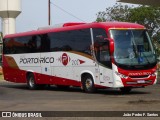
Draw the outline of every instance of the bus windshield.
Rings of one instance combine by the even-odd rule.
[[[132,68],[135,66],[143,66],[148,65],[157,63],[156,62],[156,57],[154,49],[148,34],[146,30],[132,29],[128,30],[115,30],[115,29],[110,31],[112,39],[114,39],[114,44],[115,42],[114,49],[114,58],[116,63],[120,65],[132,66]]]

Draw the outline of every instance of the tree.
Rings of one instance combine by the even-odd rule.
[[[127,5],[123,6],[125,5],[117,4],[117,3],[112,7],[110,7],[106,8],[106,11],[102,11],[98,12],[96,21],[98,22],[113,21],[124,21],[124,22],[128,20],[128,18],[129,12],[131,8]]]
[[[130,22],[137,23],[143,25],[147,28],[152,39],[156,48],[159,52],[160,54],[160,47],[159,49],[160,43],[160,7],[146,6],[139,6],[137,7],[125,5],[120,4],[116,4],[112,7],[106,8],[106,11],[102,11],[97,13],[97,17],[96,21],[98,22],[111,21],[115,21]]]

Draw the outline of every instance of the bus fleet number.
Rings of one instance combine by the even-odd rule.
[[[72,65],[79,65],[79,60],[72,60]]]

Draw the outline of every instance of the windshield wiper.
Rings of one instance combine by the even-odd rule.
[[[133,32],[131,31],[133,39],[131,37],[131,39],[133,46],[133,50],[137,58],[139,57],[138,53],[138,49],[136,44]]]
[[[147,60],[148,64],[151,64],[148,59],[146,55],[145,57],[145,54],[142,52],[141,52],[146,60]]]

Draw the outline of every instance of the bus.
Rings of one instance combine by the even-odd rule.
[[[3,39],[3,35],[1,31],[0,33],[0,75],[2,72],[2,67],[1,69],[2,61],[2,51],[3,41],[2,43]]]
[[[33,31],[26,32],[6,35],[3,40],[3,67],[4,79],[7,81],[19,83],[26,83],[30,89],[35,89],[43,87],[46,85],[55,85],[59,87],[71,87],[69,86],[81,87],[81,89],[87,93],[93,93],[97,89],[113,88],[120,89],[123,93],[129,92],[134,88],[144,87],[150,85],[156,84],[157,80],[157,74],[156,69],[157,63],[156,54],[151,40],[149,36],[145,27],[141,25],[133,23],[121,22],[95,22],[91,23],[65,23],[61,25],[53,27],[46,28]]]
[[[4,74],[3,73],[2,70],[2,51],[3,41],[2,43],[3,39],[3,35],[1,31],[0,34],[0,75]]]

